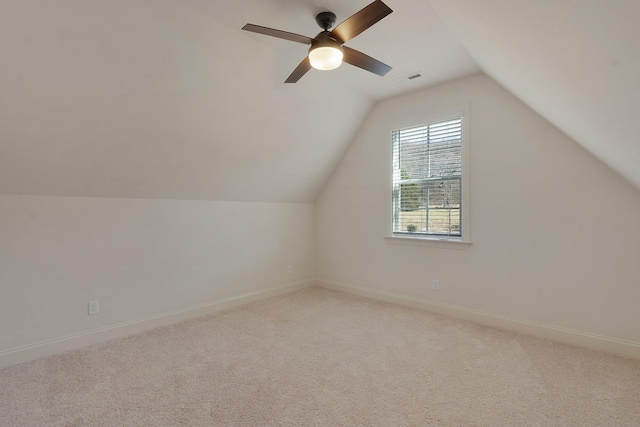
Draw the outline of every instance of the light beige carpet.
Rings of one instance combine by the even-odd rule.
[[[171,326],[0,370],[0,426],[218,426],[358,426],[640,426],[640,362],[488,328],[416,310],[318,288],[311,288]]]

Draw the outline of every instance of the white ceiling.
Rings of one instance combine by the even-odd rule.
[[[394,12],[347,44],[395,67],[385,78],[346,65],[329,72],[310,71],[294,86],[282,83],[306,53],[306,46],[240,30],[248,22],[311,36],[320,31],[313,18],[319,11],[332,10],[340,23],[372,0],[134,0],[0,0],[0,193],[79,196],[313,202],[376,101],[474,73],[480,69],[640,188],[640,16],[639,0],[385,0]],[[400,78],[420,71],[424,77],[410,81]]]
[[[313,17],[322,10],[332,10],[340,22],[368,4],[370,0],[345,1],[329,0],[59,0],[0,0],[0,100],[0,194],[10,194],[306,202],[313,201],[376,100],[479,72],[475,62],[426,1],[390,0],[386,2],[395,12],[347,44],[395,67],[385,78],[346,65],[332,72],[311,71],[293,86],[282,83],[307,52],[305,46],[240,30],[248,22],[312,36],[320,31]],[[418,71],[424,75],[417,80],[393,81]]]
[[[640,0],[430,0],[433,6],[466,47],[486,74],[490,76],[640,189]]]

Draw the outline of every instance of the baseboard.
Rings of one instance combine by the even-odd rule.
[[[310,279],[217,300],[182,309],[143,318],[85,332],[62,337],[0,352],[0,368],[11,365],[87,346],[93,344],[129,335],[162,326],[186,320],[267,298],[309,287],[314,284],[314,280]]]
[[[388,292],[364,288],[347,284],[320,279],[316,279],[316,285],[322,287],[401,305],[417,308],[461,319],[473,321],[484,325],[546,339],[557,342],[606,352],[636,359],[640,359],[640,343],[622,340],[615,338],[539,323],[490,313],[406,296]]]

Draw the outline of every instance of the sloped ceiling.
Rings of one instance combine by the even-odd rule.
[[[456,34],[486,74],[494,79],[640,189],[640,0],[429,0],[440,16]]]
[[[330,72],[310,72],[294,86],[282,83],[307,52],[305,46],[242,31],[240,27],[249,22],[312,36],[320,31],[313,17],[322,10],[332,10],[341,22],[371,1],[305,0],[58,0],[5,0],[0,2],[0,194],[14,194],[297,202],[312,202],[376,100],[480,71],[473,59],[426,1],[388,0],[395,12],[347,44],[395,67],[384,79],[347,65]],[[415,80],[398,79],[418,71],[424,76]]]

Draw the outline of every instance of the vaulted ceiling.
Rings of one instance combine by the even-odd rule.
[[[433,6],[475,59],[483,71],[640,189],[640,66],[640,0],[430,0]]]
[[[377,100],[484,71],[640,188],[640,158],[639,129],[640,35],[635,25],[640,12],[638,1],[546,0],[535,2],[515,0],[385,0],[395,12],[346,44],[395,67],[383,78],[346,65],[332,72],[311,71],[295,85],[282,83],[307,52],[305,46],[240,30],[248,22],[311,36],[320,31],[313,17],[320,11],[332,10],[341,22],[372,0],[135,0],[2,0],[0,4],[0,194],[312,202]],[[423,76],[411,81],[404,77],[418,72]]]
[[[0,2],[0,52],[3,61],[0,76],[0,194],[26,194],[116,197],[313,202],[376,100],[446,80],[479,72],[476,64],[427,3],[403,0],[389,2],[395,12],[347,44],[395,67],[383,78],[347,65],[331,72],[309,72],[296,85],[282,83],[304,57],[309,47],[240,30],[248,22],[313,36],[320,31],[314,16],[325,9],[335,12],[340,22],[371,2],[367,0],[348,1],[282,0],[59,0],[12,0]],[[414,80],[393,81],[420,70],[425,76]]]

